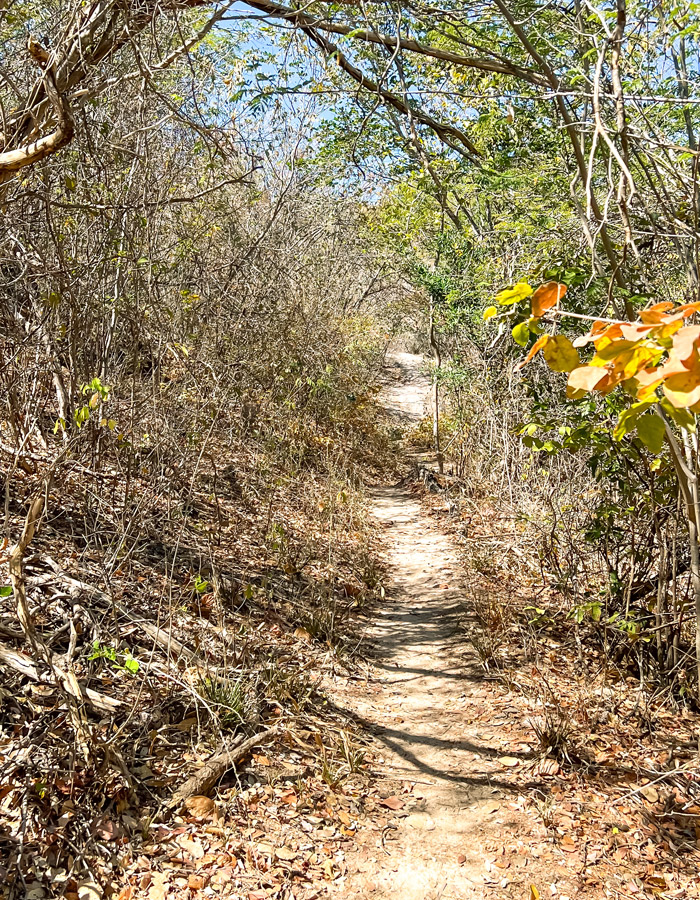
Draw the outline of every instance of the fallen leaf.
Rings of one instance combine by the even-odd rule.
[[[289,861],[295,859],[297,855],[296,851],[293,850],[287,847],[280,847],[275,849],[275,856],[276,858]]]
[[[466,861],[466,855],[464,854],[459,854],[457,858],[457,861],[459,865],[463,865]]]
[[[656,788],[652,785],[646,785],[640,789],[640,793],[648,802],[653,803],[657,803],[659,799],[659,794]]]
[[[530,884],[530,900],[541,900],[541,896],[539,891],[536,886]]]
[[[405,805],[402,800],[395,796],[391,796],[380,800],[379,804],[393,810],[401,810]]]
[[[201,859],[205,852],[202,844],[198,841],[186,835],[182,835],[178,837],[177,842],[184,852],[194,859]]]
[[[167,877],[164,873],[157,872],[153,872],[151,878],[151,882],[148,895],[149,900],[166,900],[170,888]]]
[[[520,765],[520,760],[514,757],[509,756],[505,756],[498,759],[502,766],[509,767],[514,767]]]
[[[188,878],[188,887],[192,890],[200,890],[207,886],[209,880],[209,876],[205,874],[199,874],[191,873]]]
[[[118,838],[122,835],[122,830],[119,824],[110,819],[105,817],[96,823],[94,830],[95,835],[103,840],[108,841],[116,840]]]
[[[203,795],[196,795],[185,800],[185,806],[190,815],[202,819],[210,817],[216,812],[216,803],[210,798]]]
[[[574,852],[578,849],[576,844],[570,835],[565,835],[560,844],[560,848],[566,852]]]
[[[79,900],[102,900],[103,893],[100,887],[93,882],[85,882],[78,885],[77,891]]]
[[[556,776],[560,771],[560,765],[556,760],[549,758],[545,758],[539,762],[534,771],[536,775],[543,776]]]
[[[313,643],[313,639],[310,633],[304,628],[299,627],[294,630],[294,637],[303,642],[309,644]]]

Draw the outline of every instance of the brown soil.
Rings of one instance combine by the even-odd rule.
[[[399,784],[400,817],[385,832],[381,854],[368,850],[341,892],[347,897],[386,896],[403,900],[483,896],[484,846],[489,839],[503,839],[503,825],[495,814],[505,793],[493,769],[494,750],[484,745],[483,729],[469,727],[465,720],[466,694],[478,690],[483,675],[477,659],[465,649],[463,596],[455,545],[424,513],[408,487],[399,486],[376,488],[372,510],[384,533],[389,572],[386,601],[369,633],[374,650],[373,676],[366,693],[351,700],[355,712],[368,723],[380,742],[388,789]],[[418,424],[427,402],[428,382],[420,373],[421,357],[398,353],[391,359],[399,377],[387,386],[383,400],[388,411],[406,424]]]

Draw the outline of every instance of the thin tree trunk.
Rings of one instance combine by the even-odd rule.
[[[439,423],[439,373],[441,366],[441,356],[438,342],[435,333],[435,305],[434,300],[431,296],[430,305],[430,342],[433,353],[435,364],[435,370],[433,382],[433,438],[439,473],[443,475],[444,467],[444,459],[440,444]]]

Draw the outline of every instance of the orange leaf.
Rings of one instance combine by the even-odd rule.
[[[569,374],[568,383],[568,387],[573,391],[592,391],[608,374],[607,370],[601,367],[587,366],[583,365],[573,369]]]
[[[697,343],[700,338],[700,325],[692,325],[680,329],[676,334],[673,343],[673,347],[670,355],[674,356],[682,360],[687,360],[693,353],[696,349]]]
[[[555,282],[548,282],[539,286],[531,297],[532,311],[532,315],[536,317],[540,317],[549,309],[555,306],[566,293],[567,289],[566,285]]]
[[[396,796],[392,796],[387,798],[379,800],[379,804],[384,806],[393,810],[399,810],[403,808],[405,803]]]
[[[550,336],[545,334],[540,337],[531,348],[524,360],[521,361],[515,368],[519,369],[526,365],[548,342],[550,340]]]
[[[664,314],[673,308],[673,303],[666,301],[664,302],[658,303],[640,312],[640,319],[647,324],[659,324],[664,320],[665,316]]]
[[[645,324],[631,323],[621,325],[620,328],[623,338],[635,341],[647,335],[650,331],[654,329],[655,325]]]
[[[216,811],[216,803],[210,798],[203,795],[195,795],[185,800],[185,805],[190,815],[196,818],[206,818],[212,816]]]
[[[646,368],[636,373],[626,386],[630,388],[631,392],[636,394],[638,400],[644,400],[651,396],[657,387],[663,381],[662,368]]]
[[[619,330],[620,326],[616,324],[612,324],[601,321],[595,321],[590,330],[587,334],[580,336],[574,340],[573,345],[579,348],[592,341],[596,342],[604,336],[607,336],[609,330],[615,328],[616,330],[612,335],[618,337],[622,335]]]

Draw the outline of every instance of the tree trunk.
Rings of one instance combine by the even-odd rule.
[[[439,473],[443,475],[444,465],[444,459],[440,444],[439,423],[439,373],[441,366],[441,356],[438,342],[435,333],[435,305],[434,300],[431,296],[430,305],[430,342],[433,353],[435,364],[435,370],[433,380],[433,439],[436,455]]]

